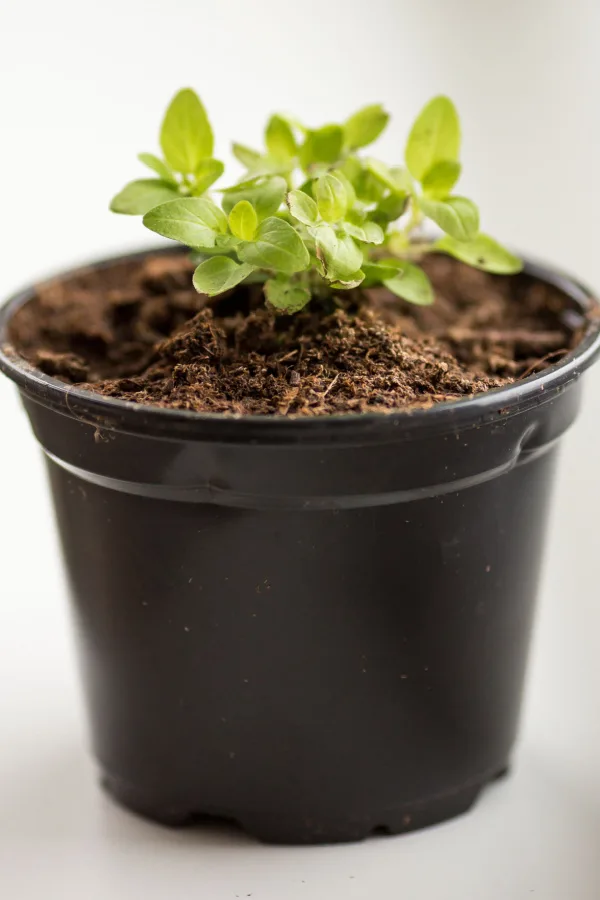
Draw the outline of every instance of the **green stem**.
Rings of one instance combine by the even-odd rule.
[[[422,223],[423,216],[419,208],[416,196],[413,194],[410,201],[410,215],[407,224],[402,230],[402,232],[409,241],[411,233]]]
[[[388,258],[405,259],[411,261],[417,261],[429,253],[435,251],[435,242],[429,241],[415,241],[408,244],[400,250],[395,251],[385,245],[377,248],[370,255],[370,261],[376,262]]]
[[[418,261],[426,255],[434,250],[435,246],[434,242],[421,241],[409,244],[399,257],[411,261]]]

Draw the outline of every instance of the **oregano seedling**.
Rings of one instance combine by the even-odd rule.
[[[112,211],[142,216],[145,227],[191,248],[200,261],[192,280],[197,291],[214,297],[249,280],[263,283],[266,302],[277,312],[291,314],[303,309],[313,296],[319,300],[336,290],[382,285],[408,302],[424,306],[433,302],[433,289],[419,262],[429,252],[445,253],[472,266],[492,273],[511,274],[521,270],[521,261],[492,238],[479,231],[479,210],[473,201],[453,192],[461,174],[460,153],[461,129],[454,103],[444,95],[434,98],[421,111],[410,132],[404,154],[404,165],[390,165],[362,152],[378,138],[388,124],[389,114],[378,103],[363,108],[343,122],[312,129],[285,115],[274,114],[265,128],[265,150],[259,151],[235,142],[231,150],[246,172],[237,183],[220,189],[215,185],[224,173],[224,164],[214,157],[214,136],[204,106],[193,90],[184,89],[174,97],[165,115],[160,132],[161,156],[143,152],[138,158],[155,175],[131,182],[111,201]],[[429,238],[423,227],[428,220],[444,233],[438,238]]]

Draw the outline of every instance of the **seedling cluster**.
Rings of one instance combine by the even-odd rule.
[[[192,248],[199,262],[193,277],[196,290],[214,297],[247,281],[262,282],[267,303],[281,313],[295,313],[313,298],[321,298],[336,290],[383,285],[404,300],[424,306],[433,302],[433,289],[419,262],[430,251],[442,252],[485,271],[508,275],[521,270],[521,261],[479,229],[479,209],[470,199],[452,193],[460,176],[460,123],[455,107],[449,98],[440,95],[426,104],[409,133],[403,166],[391,166],[363,152],[384,130],[390,117],[380,104],[364,107],[343,123],[310,129],[290,117],[274,114],[266,124],[264,152],[233,143],[233,153],[247,170],[239,182],[221,190],[214,186],[224,172],[224,164],[214,157],[214,136],[204,106],[194,91],[185,88],[176,95],[165,114],[160,135],[162,158],[146,152],[138,157],[156,176],[131,182],[113,199],[111,209],[118,213],[143,215],[143,223],[150,230]],[[423,225],[429,219],[442,235],[432,240]]]

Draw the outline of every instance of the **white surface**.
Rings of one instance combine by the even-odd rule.
[[[288,109],[316,124],[368,101],[383,100],[396,116],[381,153],[395,156],[410,118],[427,97],[443,89],[457,99],[465,124],[465,190],[481,202],[486,228],[525,250],[547,258],[600,286],[598,152],[600,148],[600,6],[593,0],[505,0],[501,3],[440,0],[345,0],[344,4],[305,0],[295,8],[278,0],[149,3],[141,0],[103,0],[102,4],[8,0],[0,10],[0,83],[2,187],[0,293],[67,264],[143,243],[140,223],[106,213],[109,195],[138,172],[135,152],[153,149],[158,115],[172,92],[183,84],[194,84],[206,100],[225,152],[229,135],[250,142],[258,140],[258,125],[272,108]],[[0,619],[0,896],[9,900],[177,900],[252,897],[256,900],[529,900],[599,900],[600,888],[600,747],[597,567],[598,452],[600,371],[589,375],[586,411],[565,444],[546,563],[522,736],[513,778],[489,790],[473,814],[444,826],[402,838],[377,838],[356,846],[313,849],[269,849],[229,831],[168,832],[142,822],[113,807],[97,790],[87,748],[55,533],[39,455],[9,383],[1,383],[0,491],[2,497]]]

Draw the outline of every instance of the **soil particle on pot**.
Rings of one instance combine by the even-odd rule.
[[[313,303],[296,316],[277,316],[265,307],[259,287],[241,289],[211,301],[195,292],[191,284],[192,265],[183,254],[171,253],[90,269],[40,287],[35,298],[18,311],[11,324],[11,340],[23,357],[46,373],[110,397],[157,406],[201,412],[241,414],[319,415],[422,407],[487,391],[536,372],[559,360],[578,340],[577,328],[569,323],[567,298],[559,291],[525,275],[502,278],[479,272],[443,256],[430,257],[424,265],[435,288],[436,303],[423,309],[403,302],[383,288],[339,292],[325,309]]]

